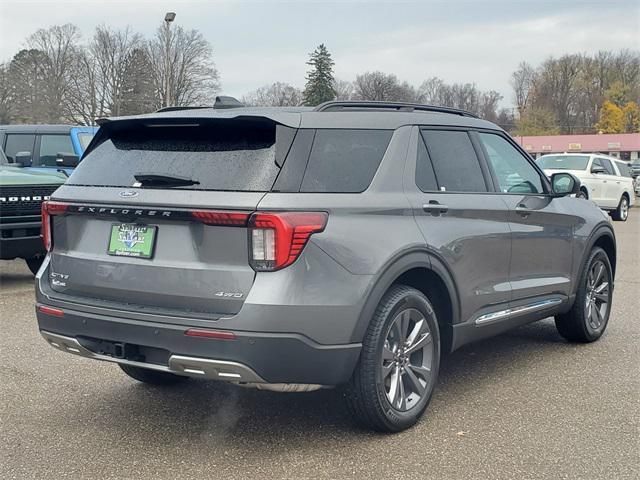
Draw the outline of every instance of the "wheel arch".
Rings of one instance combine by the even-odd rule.
[[[617,255],[616,242],[615,235],[611,227],[607,224],[600,224],[592,233],[586,243],[586,247],[582,254],[580,265],[580,271],[576,272],[579,275],[590,253],[594,247],[600,247],[605,251],[610,262],[614,279],[615,279]],[[578,287],[578,282],[575,282],[572,290],[572,294],[575,295]]]
[[[587,200],[588,198],[589,200],[589,194],[587,186],[585,184],[581,184],[580,189],[585,195]]]
[[[352,341],[361,342],[377,306],[384,295],[393,285],[402,284],[415,288],[427,296],[435,309],[441,336],[441,351],[448,352],[452,349],[453,325],[459,321],[460,311],[460,299],[453,276],[444,263],[434,254],[425,249],[406,252],[396,257],[389,262],[370,289],[354,330]]]

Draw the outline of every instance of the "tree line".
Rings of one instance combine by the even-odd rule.
[[[212,58],[212,47],[199,31],[161,25],[153,38],[146,39],[129,28],[115,30],[105,26],[97,27],[89,41],[82,44],[79,28],[70,24],[39,30],[26,39],[26,48],[18,52],[10,61],[0,65],[0,123],[74,123],[93,124],[96,118],[107,116],[147,113],[168,105],[193,105],[210,104],[219,88],[219,76]]]
[[[113,115],[127,115],[151,112],[165,106],[211,105],[220,87],[220,76],[213,60],[213,48],[200,32],[166,24],[159,27],[153,37],[146,39],[129,28],[115,29],[105,26],[97,27],[88,42],[82,42],[79,29],[75,25],[68,24],[39,30],[26,39],[26,48],[20,51],[9,61],[0,65],[0,123],[76,123],[93,124],[96,118]],[[308,56],[306,82],[302,89],[284,82],[275,82],[244,94],[240,101],[252,106],[286,106],[315,105],[330,100],[360,100],[413,102],[464,109],[520,135],[542,135],[566,133],[615,133],[640,131],[640,52],[628,50],[617,52],[602,51],[593,55],[575,54],[549,58],[537,67],[523,61],[510,78],[514,108],[504,106],[502,94],[494,90],[482,90],[473,83],[447,83],[435,75],[415,86],[391,73],[369,71],[359,74],[352,80],[337,79],[334,74],[334,62],[328,48],[322,43]]]

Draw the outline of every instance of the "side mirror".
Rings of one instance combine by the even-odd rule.
[[[591,169],[591,173],[598,174],[605,173],[606,171],[603,167],[599,166],[593,165]]]
[[[58,166],[75,168],[79,162],[79,157],[73,154],[57,153],[56,158],[56,163]]]
[[[580,179],[569,173],[554,173],[551,177],[551,182],[554,195],[559,197],[579,193],[581,184]]]
[[[25,167],[30,167],[32,164],[32,156],[31,152],[27,151],[22,151],[16,153],[14,158],[15,162],[18,166]]]

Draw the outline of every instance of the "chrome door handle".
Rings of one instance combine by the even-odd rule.
[[[446,213],[448,210],[448,206],[441,204],[438,201],[432,200],[427,204],[422,205],[423,211],[430,213],[435,216]]]

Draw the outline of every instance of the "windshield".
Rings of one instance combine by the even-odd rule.
[[[149,175],[159,177],[178,177],[193,180],[193,184],[171,185],[167,182],[157,182],[148,188],[176,188],[194,190],[253,191],[270,191],[279,171],[275,158],[276,128],[274,122],[254,121],[229,121],[199,125],[169,125],[155,126],[137,125],[124,129],[109,132],[109,137],[89,151],[69,179],[68,185],[80,185],[130,187],[137,182],[136,175]]]
[[[543,169],[552,169],[575,170],[585,170],[589,160],[589,156],[565,155],[549,155],[547,156],[542,156],[536,160],[537,164]]]
[[[90,133],[79,133],[78,136],[78,140],[79,140],[82,151],[84,152],[89,144],[93,138],[94,134]]]

